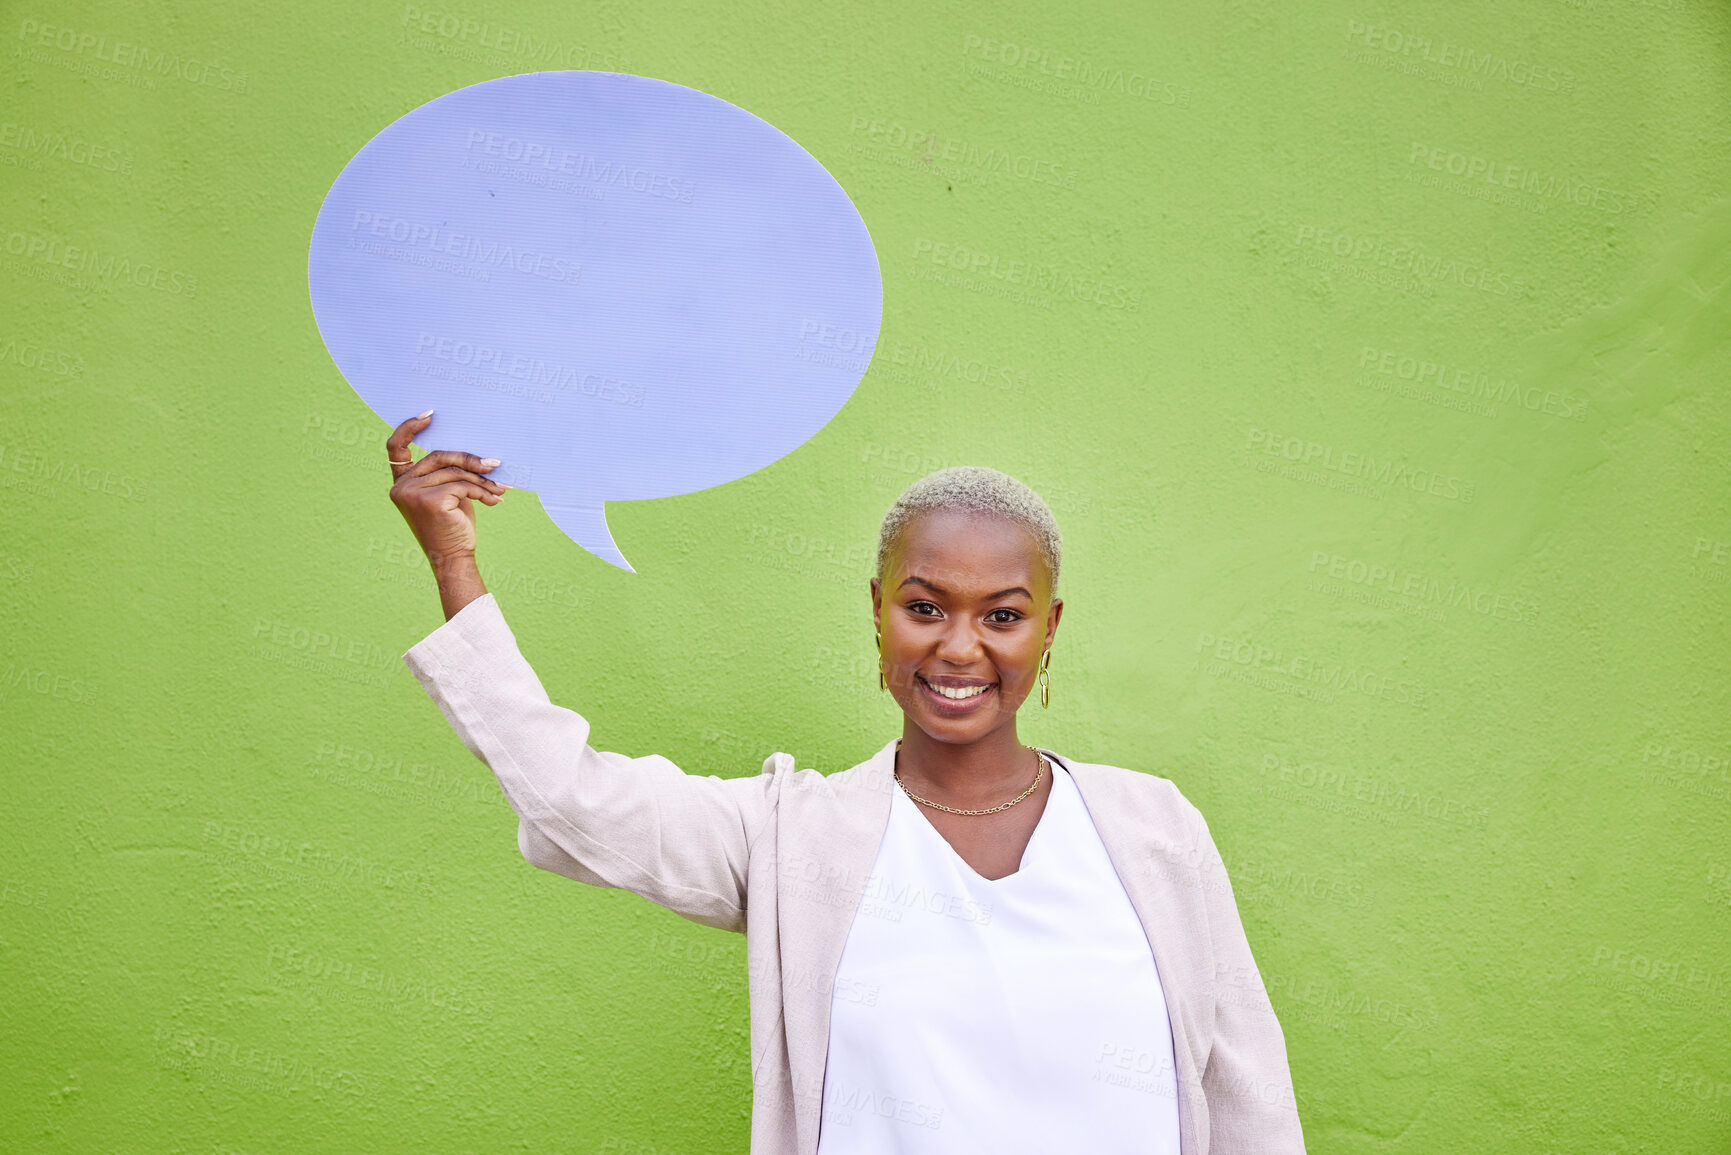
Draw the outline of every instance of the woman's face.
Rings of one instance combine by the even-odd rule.
[[[883,580],[871,579],[874,621],[881,635],[883,666],[889,689],[907,716],[936,741],[970,744],[1012,722],[1016,711],[1034,687],[1041,653],[1051,644],[1063,606],[1051,597],[1051,574],[1030,531],[1005,518],[963,511],[939,511],[918,516],[904,528],[886,560]]]

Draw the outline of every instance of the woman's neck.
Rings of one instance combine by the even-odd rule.
[[[903,782],[915,791],[962,808],[982,808],[994,805],[1027,788],[1038,770],[1037,756],[1019,741],[1013,723],[969,745],[939,742],[910,722],[906,724],[896,757],[896,768]]]

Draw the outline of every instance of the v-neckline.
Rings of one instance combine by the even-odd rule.
[[[898,791],[897,800],[911,807],[918,822],[949,856],[978,883],[992,887],[997,887],[1023,876],[1035,860],[1034,852],[1051,815],[1053,799],[1058,790],[1057,776],[1060,771],[1067,772],[1055,755],[1040,748],[1051,769],[1053,781],[1043,810],[1024,848],[1016,870],[997,879],[989,879],[979,873],[955,848],[924,812],[920,805],[907,796],[904,789]]]

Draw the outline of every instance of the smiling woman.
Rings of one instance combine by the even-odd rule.
[[[1022,745],[1016,715],[1035,690],[1049,702],[1049,662],[1064,604],[1056,597],[1062,542],[1049,509],[1027,486],[990,468],[943,469],[910,487],[885,516],[870,594],[881,659],[880,684],[903,709],[902,734],[855,767],[825,776],[775,752],[754,777],[688,775],[664,758],[596,751],[586,718],[549,700],[474,566],[474,500],[496,505],[505,489],[484,476],[498,463],[447,450],[410,460],[409,441],[430,423],[428,413],[400,425],[388,444],[395,502],[431,561],[448,621],[404,656],[467,747],[493,770],[519,819],[518,847],[531,864],[589,884],[627,889],[699,923],[746,934],[750,998],[753,1155],[898,1155],[1084,1151],[1096,1155],[1302,1152],[1303,1142],[1281,1031],[1247,943],[1222,861],[1203,818],[1168,779]]]
[[[932,811],[931,822],[975,873],[992,880],[1015,872],[1045,806],[1052,782],[1037,751],[1018,743],[1015,718],[1038,679],[1044,680],[1063,605],[1055,596],[1062,541],[1049,509],[1028,487],[994,470],[961,466],[933,473],[908,489],[885,517],[871,590],[884,684],[904,711],[903,737],[898,745],[896,777],[906,794]]]

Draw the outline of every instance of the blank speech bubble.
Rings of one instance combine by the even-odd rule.
[[[323,202],[312,234],[308,281],[315,320],[332,358],[355,391],[389,426],[432,406],[438,445],[502,460],[492,478],[536,493],[553,521],[584,549],[630,571],[606,524],[603,502],[681,495],[742,477],[784,456],[814,435],[851,397],[875,350],[882,311],[882,278],[868,231],[845,191],[815,159],[777,128],[726,101],[678,84],[629,74],[555,70],[505,77],[466,87],[422,105],[385,128],[346,165]]]

